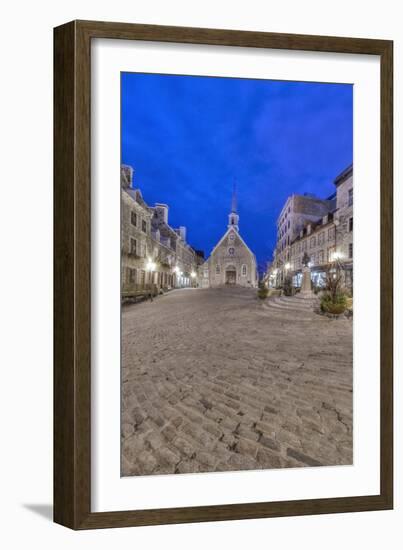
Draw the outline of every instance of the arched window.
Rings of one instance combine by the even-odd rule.
[[[246,264],[243,264],[241,270],[242,276],[247,276],[247,268]]]
[[[229,255],[232,256],[234,255],[235,251],[234,247],[230,247],[228,250]]]

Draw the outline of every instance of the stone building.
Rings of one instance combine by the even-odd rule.
[[[200,267],[199,271],[201,286],[205,288],[210,287],[216,287],[226,285],[235,285],[251,287],[257,287],[257,266],[255,256],[242,238],[239,231],[239,216],[237,212],[237,207],[236,194],[234,189],[232,200],[231,211],[229,215],[227,230],[212,251],[207,261]]]
[[[197,286],[197,267],[201,264],[200,255],[186,241],[186,227],[175,229],[168,224],[169,205],[157,203],[154,207],[147,205],[142,196],[140,189],[134,187],[133,180],[133,170],[130,166],[122,165],[121,170],[121,249],[122,291],[147,288],[162,289],[170,289],[176,287]]]
[[[305,253],[310,257],[311,277],[314,285],[320,286],[324,284],[325,273],[328,265],[337,259],[343,265],[345,276],[345,284],[352,289],[353,277],[353,167],[349,165],[334,181],[336,189],[335,194],[325,200],[318,199],[311,197],[294,195],[288,198],[279,218],[277,240],[274,256],[266,277],[271,286],[281,286],[287,276],[291,276],[295,287],[301,286],[302,270],[302,260]],[[300,206],[297,215],[293,215],[293,208],[296,201]]]

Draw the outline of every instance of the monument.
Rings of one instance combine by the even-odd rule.
[[[309,266],[310,258],[305,251],[302,261],[303,266],[302,269],[302,273],[301,294],[305,297],[311,297],[313,294],[311,286],[311,270]]]

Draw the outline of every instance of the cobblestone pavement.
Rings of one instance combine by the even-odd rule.
[[[122,475],[138,475],[352,464],[352,321],[345,319],[329,319],[314,313],[270,308],[260,303],[252,289],[224,288],[220,289],[186,289],[173,291],[153,301],[124,307],[122,317]]]

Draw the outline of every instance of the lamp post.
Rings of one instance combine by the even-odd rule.
[[[196,283],[195,279],[196,277],[196,272],[194,271],[191,272],[191,277],[194,283],[195,286]],[[193,282],[192,285],[193,287]]]
[[[156,268],[156,263],[150,258],[148,258],[148,261],[146,265],[146,271],[150,273],[150,300],[152,300],[152,296],[153,290],[152,286],[153,284],[153,274]]]

